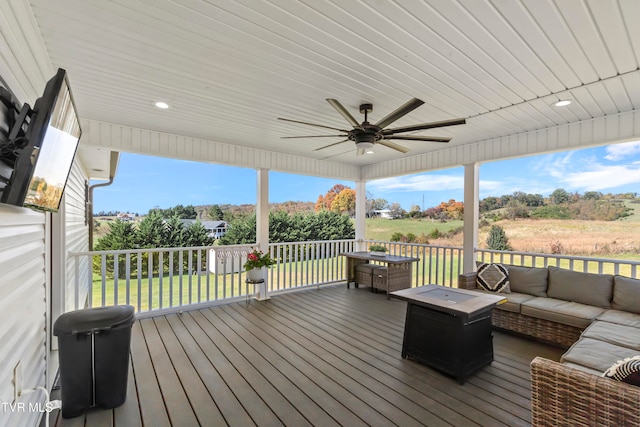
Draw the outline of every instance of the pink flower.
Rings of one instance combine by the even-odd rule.
[[[248,253],[248,259],[252,261],[256,261],[258,260],[258,256],[254,253],[250,253],[249,255]]]

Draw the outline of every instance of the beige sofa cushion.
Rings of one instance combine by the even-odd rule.
[[[613,309],[636,313],[640,313],[640,280],[617,275],[614,278],[613,299],[611,305]]]
[[[548,275],[548,269],[546,268],[527,267],[519,266],[505,265],[508,271],[511,291],[541,297],[547,297]]]
[[[567,362],[565,362],[564,365],[571,368],[578,369],[584,372],[590,373],[590,374],[598,376],[602,376],[603,372],[592,369],[585,366],[573,363]]]
[[[624,325],[631,326],[631,327],[640,328],[640,314],[631,313],[623,311],[615,310],[606,310],[602,315],[598,316],[598,320]]]
[[[551,321],[580,328],[586,328],[591,322],[605,311],[604,309],[588,305],[567,301],[550,298],[537,297],[521,303],[521,314]]]
[[[597,274],[578,272],[563,269],[553,266],[549,266],[549,283],[547,291],[547,295],[552,298],[580,303],[597,307],[610,308],[613,291],[613,276],[606,274]]]
[[[638,350],[640,355],[640,329],[634,327],[596,320],[581,334],[582,338],[590,338],[633,349]]]
[[[589,338],[581,338],[562,356],[561,361],[572,363],[588,367],[597,371],[603,373],[619,360],[638,355],[638,351],[636,350]]]

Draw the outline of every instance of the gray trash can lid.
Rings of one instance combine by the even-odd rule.
[[[102,307],[78,310],[66,313],[60,316],[54,324],[53,333],[56,336],[62,335],[91,333],[101,331],[131,326],[135,320],[134,307],[127,305],[122,306]]]

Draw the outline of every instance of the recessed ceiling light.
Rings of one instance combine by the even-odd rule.
[[[557,107],[562,107],[570,105],[572,102],[572,101],[568,99],[563,99],[565,100],[560,100],[554,103],[553,105]]]
[[[364,153],[368,154],[372,154],[375,152],[372,150],[368,150]]]
[[[155,101],[153,105],[157,108],[162,109],[167,109],[169,108],[169,104],[165,103],[167,102],[159,101]]]

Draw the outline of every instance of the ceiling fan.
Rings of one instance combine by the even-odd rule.
[[[342,129],[311,123],[283,118],[277,118],[280,120],[338,131],[342,134],[334,135],[317,135],[282,137],[283,139],[306,138],[347,138],[343,140],[313,150],[318,151],[349,141],[355,142],[358,155],[369,153],[375,144],[379,144],[406,154],[410,150],[389,140],[423,141],[448,143],[452,138],[442,137],[406,135],[397,135],[403,133],[455,125],[466,124],[465,119],[461,118],[402,127],[385,129],[389,125],[423,104],[422,100],[414,98],[374,124],[368,123],[367,116],[373,108],[371,103],[360,104],[360,113],[364,114],[364,121],[360,123],[344,108],[340,102],[334,99],[325,99],[333,107],[354,127],[350,130]]]

